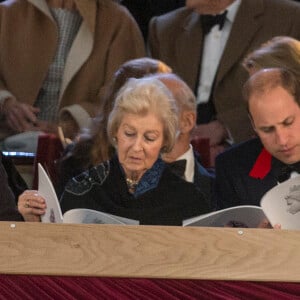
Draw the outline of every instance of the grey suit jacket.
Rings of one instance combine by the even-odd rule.
[[[247,73],[240,64],[247,53],[257,48],[264,42],[275,36],[286,35],[300,39],[300,3],[288,0],[242,0],[229,37],[216,75],[213,93],[213,100],[217,114],[217,118],[227,126],[236,142],[244,141],[253,135],[250,122],[242,98],[242,86],[248,77]],[[149,49],[152,57],[160,59],[172,67],[174,72],[183,78],[194,91],[198,84],[198,74],[201,60],[202,44],[202,32],[199,14],[187,8],[181,8],[167,14],[151,19],[149,33]]]

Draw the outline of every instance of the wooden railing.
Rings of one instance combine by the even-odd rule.
[[[0,274],[56,275],[141,278],[197,279],[220,280],[271,281],[300,282],[300,231],[295,231],[264,229],[208,228],[186,227],[140,226],[53,224],[34,223],[0,222]]]

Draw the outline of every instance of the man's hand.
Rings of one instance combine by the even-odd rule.
[[[32,130],[39,130],[34,128],[37,122],[37,117],[36,115],[39,111],[39,109],[30,105],[24,103],[18,102],[15,98],[10,98],[6,100],[2,106],[2,112],[6,118],[7,123],[10,128],[18,132],[22,132]]]
[[[52,133],[57,134],[58,130],[58,127],[56,123],[52,123],[47,121],[39,120],[37,120],[33,129],[33,130],[42,131],[46,133]]]
[[[206,124],[201,124],[197,125],[193,132],[192,137],[193,138],[208,138],[210,142],[210,146],[212,147],[220,145],[222,145],[228,137],[228,134],[226,129],[219,120],[215,120],[211,122]]]
[[[61,116],[59,121],[59,125],[61,128],[64,135],[64,138],[67,138],[71,140],[74,140],[77,136],[80,130],[78,124],[71,114],[68,112],[64,112]]]
[[[210,167],[214,168],[215,166],[215,160],[218,154],[222,153],[226,148],[226,145],[225,144],[221,144],[216,146],[211,146],[210,149]]]
[[[228,133],[226,129],[218,119],[207,124],[201,124],[196,127],[193,132],[192,136],[192,140],[209,140],[209,145],[205,151],[205,153],[209,152],[209,157],[206,163],[206,167],[215,167],[215,159],[218,154],[224,151],[227,146],[226,140],[228,137]],[[200,154],[201,156],[201,151],[198,150]]]

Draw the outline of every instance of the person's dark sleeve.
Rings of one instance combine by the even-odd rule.
[[[231,172],[232,168],[230,168],[230,161],[228,166],[227,160],[228,162],[228,157],[225,159],[223,153],[222,155],[217,156],[216,160],[215,169],[215,178],[213,186],[213,200],[212,202],[214,210],[218,210],[239,205],[239,200],[237,195],[235,192],[234,176]]]
[[[0,189],[1,193],[0,198],[0,221],[23,221],[23,219],[20,213],[18,212],[16,204],[16,200],[14,194],[11,189],[8,183],[8,179],[7,174],[4,167],[2,163],[0,165]]]
[[[7,178],[8,184],[10,188],[14,195],[14,199],[15,199],[17,203],[17,200],[20,194],[24,192],[28,187],[26,183],[22,177],[17,170],[11,158],[4,155],[1,155],[2,163],[6,173],[7,174]]]
[[[79,154],[74,154],[73,151],[76,144],[70,144],[66,149],[62,157],[58,162],[57,168],[58,170],[58,179],[55,188],[58,198],[61,198],[67,184],[72,178],[77,176],[90,167],[91,167],[90,150],[90,144],[80,150]]]

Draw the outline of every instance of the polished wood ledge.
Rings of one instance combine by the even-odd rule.
[[[152,226],[132,226],[73,224],[50,224],[34,223],[0,222],[0,274],[56,275],[141,278],[196,279],[221,280],[268,281],[300,282],[300,231],[260,229],[212,228],[182,227]]]

